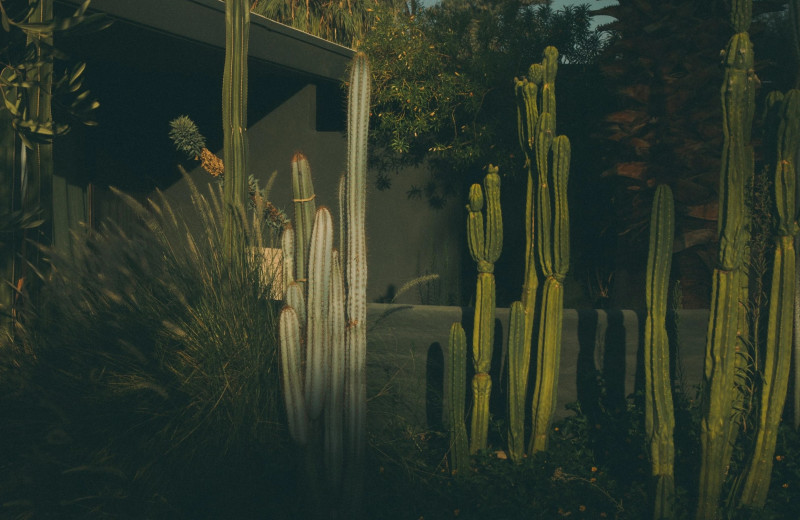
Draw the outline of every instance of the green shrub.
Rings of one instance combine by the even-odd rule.
[[[179,215],[162,195],[146,209],[122,194],[142,218],[139,230],[127,233],[109,222],[78,245],[71,256],[51,250],[52,268],[19,342],[3,347],[0,368],[0,434],[9,451],[0,453],[0,502],[10,517],[41,513],[61,518],[140,518],[178,509],[193,517],[209,515],[217,507],[231,515],[238,507],[252,507],[252,496],[267,500],[282,494],[266,473],[277,465],[283,437],[277,365],[277,302],[271,299],[271,278],[264,270],[263,247],[272,243],[271,233],[243,214],[239,220],[248,248],[223,258],[222,207],[218,190],[203,198],[193,186],[193,211]],[[243,505],[235,499],[241,492],[250,498]]]

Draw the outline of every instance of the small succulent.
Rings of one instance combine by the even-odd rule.
[[[170,122],[171,129],[169,135],[178,150],[187,154],[189,158],[196,158],[200,156],[205,146],[205,139],[200,132],[197,126],[188,116],[182,115]]]

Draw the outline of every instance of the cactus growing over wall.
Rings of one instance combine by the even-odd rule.
[[[675,420],[674,416],[670,370],[669,342],[665,325],[674,232],[674,207],[672,193],[668,185],[661,185],[657,188],[650,221],[650,238],[646,278],[646,301],[647,313],[644,342],[645,398],[645,409],[646,431],[650,444],[652,474],[656,481],[655,505],[653,519],[674,518],[674,444],[673,435]]]
[[[476,183],[471,186],[469,195],[467,233],[470,253],[477,266],[478,272],[475,301],[475,311],[472,341],[473,349],[473,361],[475,372],[472,383],[474,401],[471,425],[471,438],[470,451],[474,453],[487,448],[487,440],[489,416],[489,400],[491,392],[491,378],[489,374],[494,340],[495,312],[495,293],[494,264],[500,256],[503,241],[502,218],[500,203],[500,180],[497,167],[490,165],[484,180],[484,190]],[[484,206],[484,191],[486,205],[485,227],[482,210]]]
[[[248,76],[247,63],[249,40],[250,7],[248,0],[227,0],[226,5],[226,37],[224,73],[222,91],[222,111],[226,181],[224,185],[224,201],[229,211],[236,211],[244,206],[247,194],[247,156],[248,152],[247,133],[247,82]],[[233,215],[228,215],[224,222],[226,250],[229,254],[233,247],[238,247],[234,226],[235,220]]]
[[[558,51],[552,46],[545,49],[541,69],[541,112],[537,120],[533,143],[538,182],[536,193],[535,224],[536,234],[536,250],[540,272],[544,280],[541,297],[537,359],[537,370],[533,400],[533,431],[529,446],[530,453],[546,450],[549,431],[555,409],[560,361],[563,308],[563,282],[569,267],[569,217],[567,203],[567,186],[571,154],[569,138],[556,134],[556,114],[555,81],[558,63]]]
[[[777,235],[773,263],[765,358],[762,381],[757,435],[752,456],[748,466],[744,485],[742,490],[741,503],[746,506],[763,507],[767,498],[778,431],[787,393],[792,351],[792,325],[794,296],[795,262],[794,238],[800,229],[797,219],[798,211],[796,200],[797,168],[795,163],[797,151],[800,146],[800,90],[790,90],[783,99],[772,96],[773,106],[768,109],[776,115],[777,127],[774,162],[771,167],[774,173],[773,183],[777,218]]]
[[[745,276],[742,268],[745,245],[745,217],[744,188],[753,171],[753,154],[749,141],[754,108],[754,95],[753,48],[748,33],[752,12],[752,0],[732,0],[730,17],[735,33],[729,41],[723,54],[724,76],[721,92],[725,141],[723,146],[718,225],[719,245],[718,266],[713,270],[712,301],[708,328],[704,376],[703,416],[701,420],[701,440],[702,452],[699,497],[697,512],[697,520],[714,518],[718,515],[719,499],[730,454],[731,437],[734,431],[730,426],[733,405],[735,364],[739,312],[737,308],[739,304],[740,277]]]

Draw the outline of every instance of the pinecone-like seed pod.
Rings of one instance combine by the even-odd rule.
[[[201,165],[206,171],[214,177],[218,177],[224,174],[224,164],[222,160],[212,152],[206,148],[202,148],[200,155]]]

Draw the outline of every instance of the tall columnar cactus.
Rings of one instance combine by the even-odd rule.
[[[703,416],[701,420],[701,439],[702,453],[697,520],[717,518],[720,495],[731,454],[730,447],[735,430],[730,427],[735,396],[734,380],[736,357],[737,334],[740,314],[737,309],[739,302],[740,276],[747,276],[743,271],[743,252],[745,248],[745,215],[744,188],[753,171],[753,152],[749,144],[754,105],[753,47],[748,32],[752,11],[752,0],[733,0],[731,6],[731,20],[734,32],[723,54],[724,78],[721,90],[724,132],[724,139],[720,180],[720,213],[718,222],[719,248],[718,264],[713,273],[711,306],[707,338],[704,372]]]
[[[347,180],[345,188],[346,210],[346,283],[347,291],[346,308],[347,318],[346,341],[347,363],[346,396],[346,430],[348,434],[348,446],[351,465],[351,479],[358,487],[361,477],[366,439],[366,306],[367,264],[365,223],[366,203],[367,145],[370,103],[371,74],[368,60],[365,54],[357,52],[352,64],[349,81],[347,128]],[[360,495],[360,490],[353,490],[356,495]]]
[[[537,356],[537,369],[532,408],[533,414],[533,430],[529,447],[531,453],[546,450],[549,430],[555,410],[561,347],[561,334],[563,315],[563,282],[569,267],[569,216],[567,204],[567,189],[571,152],[569,139],[564,135],[556,136],[556,119],[555,82],[558,60],[558,52],[555,47],[546,47],[542,61],[541,112],[537,120],[533,141],[537,179],[535,218],[536,240],[536,250],[540,273],[544,281],[542,288]]]
[[[767,498],[778,431],[787,393],[792,351],[792,339],[795,265],[794,237],[800,229],[797,219],[798,215],[796,193],[798,169],[796,164],[797,154],[800,147],[800,90],[790,90],[783,100],[775,102],[774,110],[778,118],[775,160],[771,168],[774,173],[773,185],[777,219],[777,235],[773,264],[765,358],[763,368],[758,428],[753,454],[748,466],[741,498],[742,505],[762,508]]]
[[[249,0],[227,0],[226,5],[226,36],[225,59],[222,92],[222,111],[224,143],[225,178],[224,187],[224,201],[229,211],[239,211],[246,203],[248,185],[247,163],[248,146],[246,130],[247,126],[247,82],[248,74],[247,63],[249,40],[250,7]],[[225,247],[228,253],[237,247],[235,224],[236,216],[232,214],[227,214],[224,223]]]
[[[517,103],[518,125],[518,133],[521,147],[525,156],[525,167],[527,171],[525,223],[525,267],[522,296],[521,301],[524,307],[525,321],[523,345],[529,352],[533,334],[534,317],[539,280],[536,269],[534,232],[535,228],[535,203],[538,177],[535,168],[535,151],[534,147],[537,123],[539,116],[539,108],[538,98],[544,70],[541,64],[532,64],[529,70],[528,77],[521,79],[515,78],[515,90]],[[525,367],[524,378],[527,386],[528,373]]]
[[[669,343],[665,323],[669,290],[668,286],[674,236],[674,207],[672,193],[668,185],[661,185],[657,188],[651,215],[649,248],[646,279],[646,301],[647,313],[644,342],[645,376],[645,408],[646,430],[650,445],[652,472],[656,482],[654,519],[674,518],[674,446],[673,433],[675,424],[670,373]]]
[[[527,385],[530,360],[530,343],[525,343],[525,310],[522,302],[517,301],[512,303],[510,313],[510,321],[508,337],[508,401],[509,427],[508,431],[509,455],[515,463],[521,461],[525,453],[525,407],[527,392]]]
[[[451,470],[456,474],[462,474],[469,465],[469,454],[468,439],[464,417],[466,382],[466,338],[464,330],[460,323],[456,322],[451,325],[449,337],[448,354],[445,377],[445,384],[448,424],[450,439]]]
[[[494,336],[495,308],[495,290],[494,265],[501,253],[503,236],[500,200],[500,178],[498,174],[498,168],[490,165],[484,183],[486,208],[485,225],[483,212],[484,202],[484,192],[479,184],[472,184],[469,195],[467,231],[469,250],[478,270],[472,343],[473,349],[473,361],[475,373],[472,382],[474,404],[471,423],[471,438],[470,451],[474,453],[487,448],[487,442],[491,385],[490,371]]]

